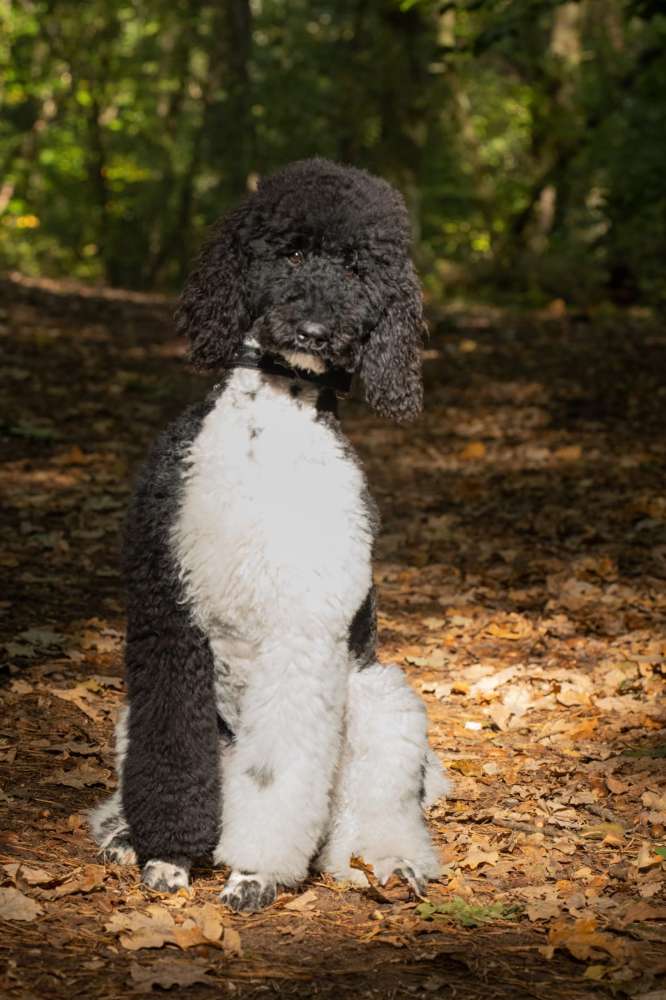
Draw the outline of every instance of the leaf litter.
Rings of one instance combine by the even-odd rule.
[[[174,944],[184,950],[203,944],[219,947],[227,955],[239,957],[242,953],[239,931],[230,926],[225,926],[221,907],[208,903],[199,907],[174,912],[161,904],[149,904],[144,911],[116,912],[105,925],[106,930],[118,935],[120,943],[124,948],[133,951],[142,949],[161,948],[167,944]]]
[[[604,409],[606,395],[575,377],[593,356],[602,387],[609,342],[634,377],[656,378],[650,327],[594,324],[584,330],[512,318],[507,329],[523,329],[520,338],[472,312],[449,318],[437,335],[442,345],[469,337],[485,348],[456,354],[457,374],[430,366],[429,410],[415,428],[391,429],[353,403],[346,425],[363,458],[384,518],[376,559],[382,660],[402,664],[428,707],[432,743],[456,783],[451,798],[431,809],[430,821],[442,859],[442,875],[420,902],[396,879],[382,887],[360,857],[369,886],[359,889],[322,877],[263,913],[238,918],[216,900],[224,874],[200,869],[189,893],[160,901],[138,885],[136,869],[100,864],[85,825],[85,810],[113,787],[112,725],[122,697],[121,649],[124,624],[115,545],[134,467],[166,416],[161,400],[128,392],[133,380],[152,377],[179,404],[202,395],[202,384],[164,360],[169,327],[143,314],[140,344],[122,309],[113,321],[50,313],[29,303],[10,308],[16,366],[38,374],[44,364],[31,331],[50,329],[47,397],[77,376],[72,357],[84,358],[90,381],[78,383],[52,437],[7,438],[0,476],[8,501],[5,566],[12,569],[2,608],[10,684],[1,692],[0,779],[6,816],[0,823],[0,915],[5,939],[16,955],[33,956],[6,988],[42,990],[40,976],[51,976],[50,996],[96,996],[181,988],[267,980],[277,992],[306,979],[342,996],[336,977],[354,973],[354,996],[399,983],[446,983],[470,998],[527,994],[528,981],[540,995],[568,1000],[595,991],[635,997],[662,992],[666,863],[666,735],[664,706],[666,515],[654,469],[666,459],[659,395],[643,391],[620,421]],[[11,420],[40,425],[42,397],[24,380]],[[569,403],[593,393],[596,419],[580,419]],[[99,363],[101,336],[112,363]]]

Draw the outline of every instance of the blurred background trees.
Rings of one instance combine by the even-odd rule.
[[[420,267],[433,294],[489,296],[537,304],[560,296],[570,303],[666,304],[666,6],[662,0],[455,0],[169,0],[0,0],[0,266],[35,274],[71,276],[139,289],[177,289],[205,228],[263,174],[294,158],[318,154],[366,167],[394,181],[404,192],[412,215]]]

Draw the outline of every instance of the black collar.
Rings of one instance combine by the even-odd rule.
[[[310,383],[319,388],[333,390],[338,397],[346,397],[351,390],[352,374],[341,368],[333,368],[322,373],[318,373],[292,366],[284,359],[275,355],[263,352],[260,348],[245,344],[239,354],[232,362],[230,366],[234,368],[239,367],[253,369],[269,374]]]

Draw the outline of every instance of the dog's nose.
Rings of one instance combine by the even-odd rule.
[[[326,330],[324,325],[320,323],[312,321],[304,321],[298,324],[296,337],[299,342],[303,343],[311,339],[321,339],[325,334]]]

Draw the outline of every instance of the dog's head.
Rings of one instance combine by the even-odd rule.
[[[360,372],[368,402],[383,415],[405,420],[418,414],[422,404],[421,351],[423,324],[420,288],[409,257],[409,222],[403,199],[389,184],[360,170],[315,159],[295,162],[262,182],[258,189],[217,225],[202,251],[183,292],[177,315],[178,329],[190,339],[192,362],[201,369],[221,369],[231,362],[246,339],[255,338],[265,351],[281,355],[291,364],[319,372],[334,366]]]

